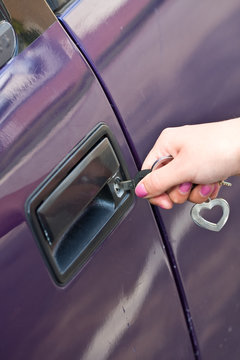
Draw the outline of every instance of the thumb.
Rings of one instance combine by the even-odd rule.
[[[164,193],[168,190],[175,186],[185,182],[190,181],[186,174],[187,174],[186,169],[182,165],[179,158],[177,157],[170,162],[166,165],[158,169],[153,171],[146,176],[137,186],[135,190],[136,195],[140,197],[146,197],[151,198],[160,195]]]

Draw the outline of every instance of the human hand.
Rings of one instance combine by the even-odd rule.
[[[190,125],[173,128],[168,128],[163,131],[145,160],[142,167],[143,169],[150,168],[155,161],[163,156],[169,155],[173,155],[173,160],[166,165],[148,174],[137,186],[135,190],[137,196],[148,198],[152,204],[168,209],[172,207],[174,203],[182,203],[188,200],[196,203],[200,203],[210,198],[216,198],[220,187],[219,181],[240,173],[240,118],[214,123],[195,125]],[[197,184],[193,189],[192,184]]]

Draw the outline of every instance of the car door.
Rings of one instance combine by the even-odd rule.
[[[137,160],[132,141],[106,91],[88,63],[45,1],[25,1],[5,0],[0,2],[1,15],[0,30],[5,26],[17,38],[7,59],[2,59],[0,74],[0,205],[1,333],[0,354],[3,359],[149,359],[194,359],[194,352],[177,287],[174,280],[158,223],[151,208],[147,202],[136,199],[133,192],[119,194],[114,186],[115,176],[128,178],[137,172]],[[9,47],[9,35],[3,30],[0,34],[0,40]]]
[[[198,3],[186,0],[180,2],[172,0],[160,1],[126,1],[118,2],[110,8],[107,1],[102,0],[97,2],[83,1],[76,2],[72,10],[62,14],[61,19],[79,45],[91,60],[113,97],[122,116],[122,120],[135,147],[135,151],[141,163],[162,130],[167,127],[223,120],[240,116],[239,86],[240,82],[239,62],[240,58],[239,43],[240,30],[239,21],[240,4],[238,0],[222,1],[202,1]],[[180,272],[196,331],[201,353],[204,359],[238,359],[240,350],[238,337],[240,288],[239,275],[240,270],[238,205],[239,181],[234,177],[232,189],[222,189],[220,195],[229,201],[231,212],[229,221],[220,233],[210,232],[195,226],[190,217],[191,203],[176,206],[170,211],[160,210],[161,217],[166,227],[166,232]],[[99,9],[108,8],[105,12]]]

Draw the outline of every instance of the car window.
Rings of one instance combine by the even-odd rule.
[[[6,20],[11,23],[13,27],[17,37],[18,43],[18,53],[20,52],[29,45],[35,40],[46,30],[51,26],[56,19],[54,15],[47,5],[45,1],[41,0],[36,0],[31,2],[27,0],[22,0],[21,2],[14,0],[0,0],[0,20]],[[22,9],[28,9],[28,11],[22,11]]]

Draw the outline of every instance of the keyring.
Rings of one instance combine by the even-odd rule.
[[[169,162],[169,161],[173,159],[173,156],[171,155],[165,155],[167,156],[163,156],[157,159],[153,164],[151,168],[151,171],[158,169],[158,168],[160,165],[164,165]]]

